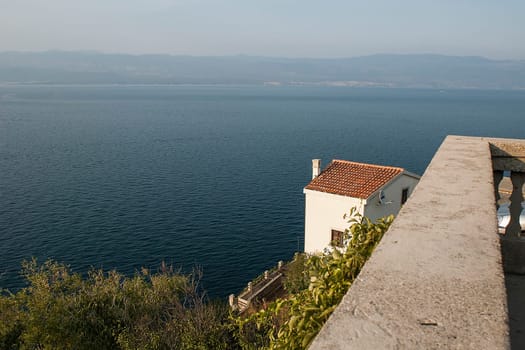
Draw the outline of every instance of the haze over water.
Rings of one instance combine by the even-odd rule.
[[[18,273],[21,261],[36,256],[41,262],[49,257],[68,264],[76,271],[87,271],[91,266],[117,270],[130,274],[144,266],[156,269],[162,260],[187,270],[196,265],[203,267],[205,288],[215,297],[237,292],[251,279],[280,260],[290,259],[294,252],[302,249],[304,204],[302,190],[311,178],[311,158],[323,158],[323,167],[333,158],[399,166],[421,175],[446,134],[524,138],[525,91],[370,89],[314,87],[190,86],[0,86],[0,287],[15,290],[24,284]]]

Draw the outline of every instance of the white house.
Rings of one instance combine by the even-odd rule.
[[[373,220],[392,214],[396,215],[401,207],[405,203],[419,181],[420,177],[401,168],[368,164],[342,160],[334,160],[320,173],[320,159],[313,159],[313,180],[304,188],[305,200],[305,237],[304,250],[308,253],[320,252],[332,242],[336,244],[342,244],[343,233],[349,226],[348,221],[342,216],[355,206],[359,213]]]

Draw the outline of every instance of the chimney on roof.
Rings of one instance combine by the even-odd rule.
[[[312,162],[312,179],[316,178],[320,173],[321,171],[321,160],[319,159],[313,159]]]

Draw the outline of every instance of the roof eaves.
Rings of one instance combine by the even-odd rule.
[[[411,177],[412,177],[418,180],[421,179],[421,176],[411,172],[404,170],[403,174],[408,176]]]

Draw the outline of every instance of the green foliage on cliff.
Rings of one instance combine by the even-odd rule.
[[[308,272],[306,263],[308,262],[308,256],[303,253],[296,253],[293,260],[286,265],[286,269],[284,275],[284,279],[283,284],[284,288],[288,294],[295,294],[307,288],[308,288],[310,278]]]
[[[305,349],[311,342],[340,301],[354,280],[393,220],[392,216],[379,220],[375,223],[351,210],[349,223],[352,225],[345,234],[351,238],[345,250],[339,250],[335,248],[325,254],[306,257],[304,264],[306,273],[310,279],[307,289],[296,288],[300,290],[286,299],[280,299],[272,303],[266,308],[247,317],[237,317],[232,319],[235,329],[235,335],[243,349]],[[301,274],[295,273],[295,280],[300,282],[291,284],[296,287],[301,285]]]
[[[226,306],[208,302],[198,288],[199,272],[184,275],[165,268],[160,273],[150,274],[146,269],[132,278],[127,278],[114,271],[106,273],[100,270],[92,270],[85,279],[68,268],[51,260],[39,266],[35,260],[24,263],[23,272],[29,283],[28,287],[15,294],[8,294],[0,297],[0,349],[230,349],[232,344],[227,325],[228,310]]]

